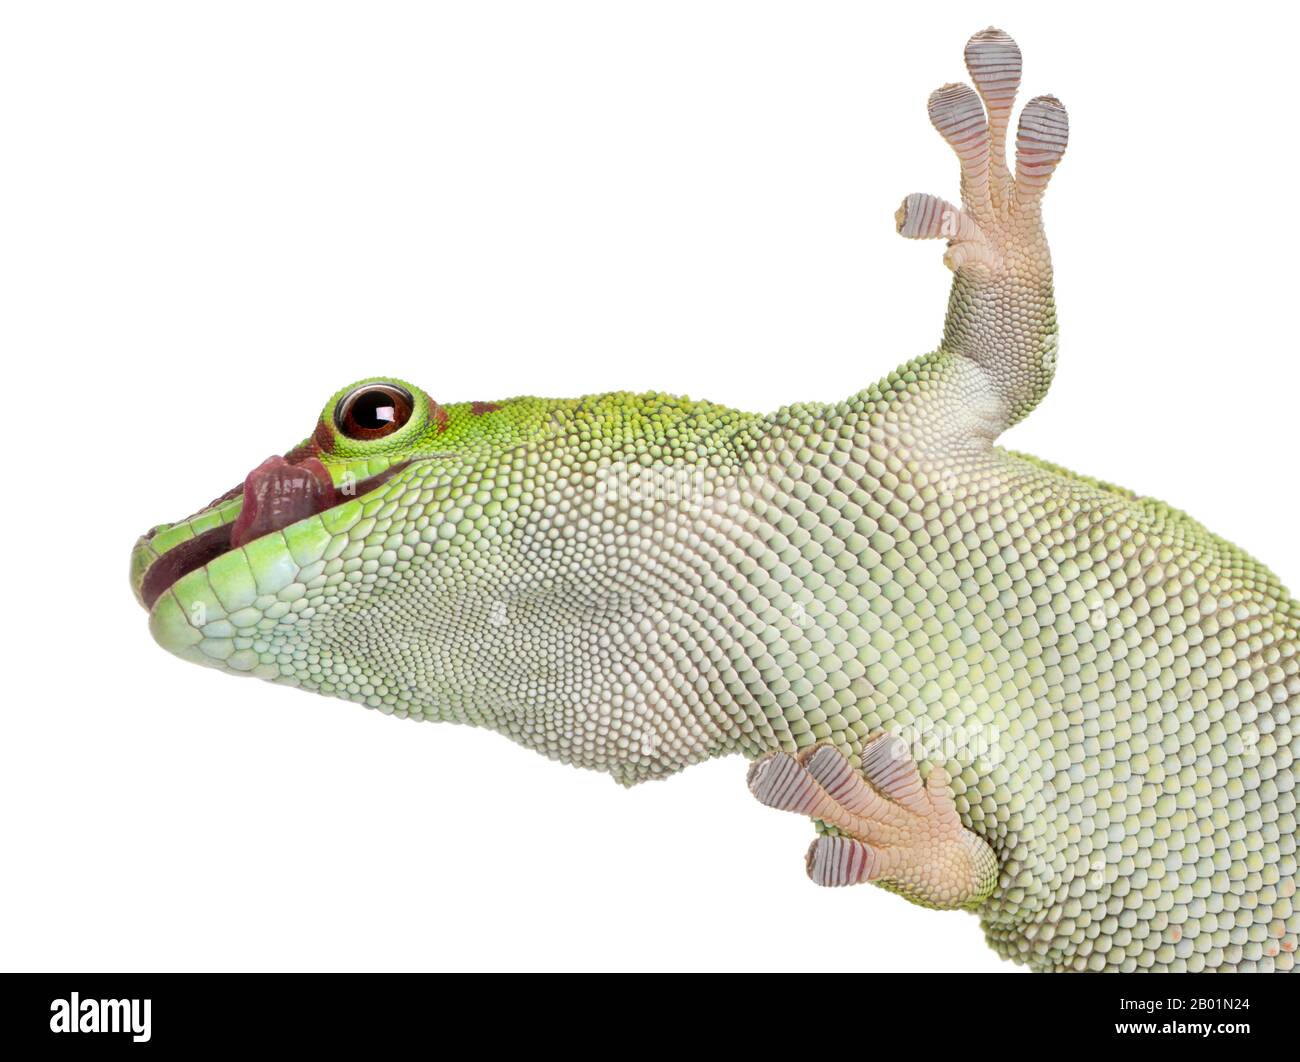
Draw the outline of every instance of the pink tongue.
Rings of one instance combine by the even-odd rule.
[[[334,501],[334,488],[330,476],[318,459],[310,458],[292,465],[282,457],[274,455],[250,472],[244,481],[242,509],[231,530],[231,548],[238,548],[252,540],[329,508]]]

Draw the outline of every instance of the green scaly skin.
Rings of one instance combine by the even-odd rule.
[[[1300,700],[1300,608],[1265,567],[1169,506],[994,446],[998,432],[1030,411],[1049,385],[1057,348],[1050,266],[1039,220],[1040,162],[1065,147],[1034,150],[1034,120],[1065,121],[1050,97],[1027,105],[1016,173],[999,164],[1007,109],[983,69],[1013,54],[1009,37],[985,30],[966,52],[990,118],[988,156],[963,152],[963,230],[944,231],[956,276],[943,345],[866,390],[834,405],[793,405],[766,417],[655,393],[439,407],[409,383],[416,407],[405,427],[371,443],[349,440],[334,426],[335,394],[307,442],[340,486],[406,460],[411,463],[376,490],[235,549],[177,580],[149,612],[153,638],[184,660],[355,701],[392,715],[486,726],[554,759],[606,772],[628,785],[719,756],[741,753],[763,768],[827,743],[857,769],[873,734],[902,735],[913,752],[931,804],[863,769],[894,812],[916,798],[897,866],[872,878],[922,904],[977,909],[992,947],[1037,969],[1291,970],[1300,924],[1296,909],[1295,722]],[[237,518],[238,496],[140,539],[131,561],[137,596],[149,565],[188,538]],[[970,97],[949,86],[932,98],[930,115],[946,137],[968,126]],[[798,807],[828,826],[818,840],[875,843],[832,802]],[[925,198],[911,197],[898,219],[904,235],[917,235]]]

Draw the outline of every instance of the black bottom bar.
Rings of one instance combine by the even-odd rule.
[[[416,1044],[422,1051],[491,1052],[520,1039],[533,1050],[654,1051],[699,1053],[710,1041],[727,1050],[771,1045],[772,1037],[795,1036],[807,1046],[819,1042],[809,1036],[838,1032],[855,1055],[885,1037],[894,1044],[928,1048],[948,1044],[964,1053],[1032,1055],[1099,1046],[1185,1049],[1199,1042],[1218,1052],[1293,1044],[1297,1010],[1295,993],[1284,976],[1067,976],[853,975],[829,970],[817,975],[671,976],[560,975],[500,977],[475,975],[240,974],[8,974],[0,992],[0,1046],[151,1049],[273,1046],[373,1049]]]

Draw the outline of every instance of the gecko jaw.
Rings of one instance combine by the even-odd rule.
[[[220,501],[241,497],[244,501],[235,520],[207,530],[165,552],[150,564],[140,584],[139,599],[146,610],[151,610],[159,598],[183,576],[204,567],[221,556],[253,541],[372,491],[409,465],[410,461],[397,462],[382,471],[350,486],[346,491],[335,486],[327,470],[315,456],[295,463],[275,455],[251,471],[240,488],[225,494]]]

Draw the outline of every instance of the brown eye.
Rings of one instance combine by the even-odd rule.
[[[411,415],[413,404],[412,398],[405,390],[389,384],[368,384],[357,389],[341,399],[334,418],[340,431],[349,438],[362,441],[377,439],[394,433],[407,423]]]

